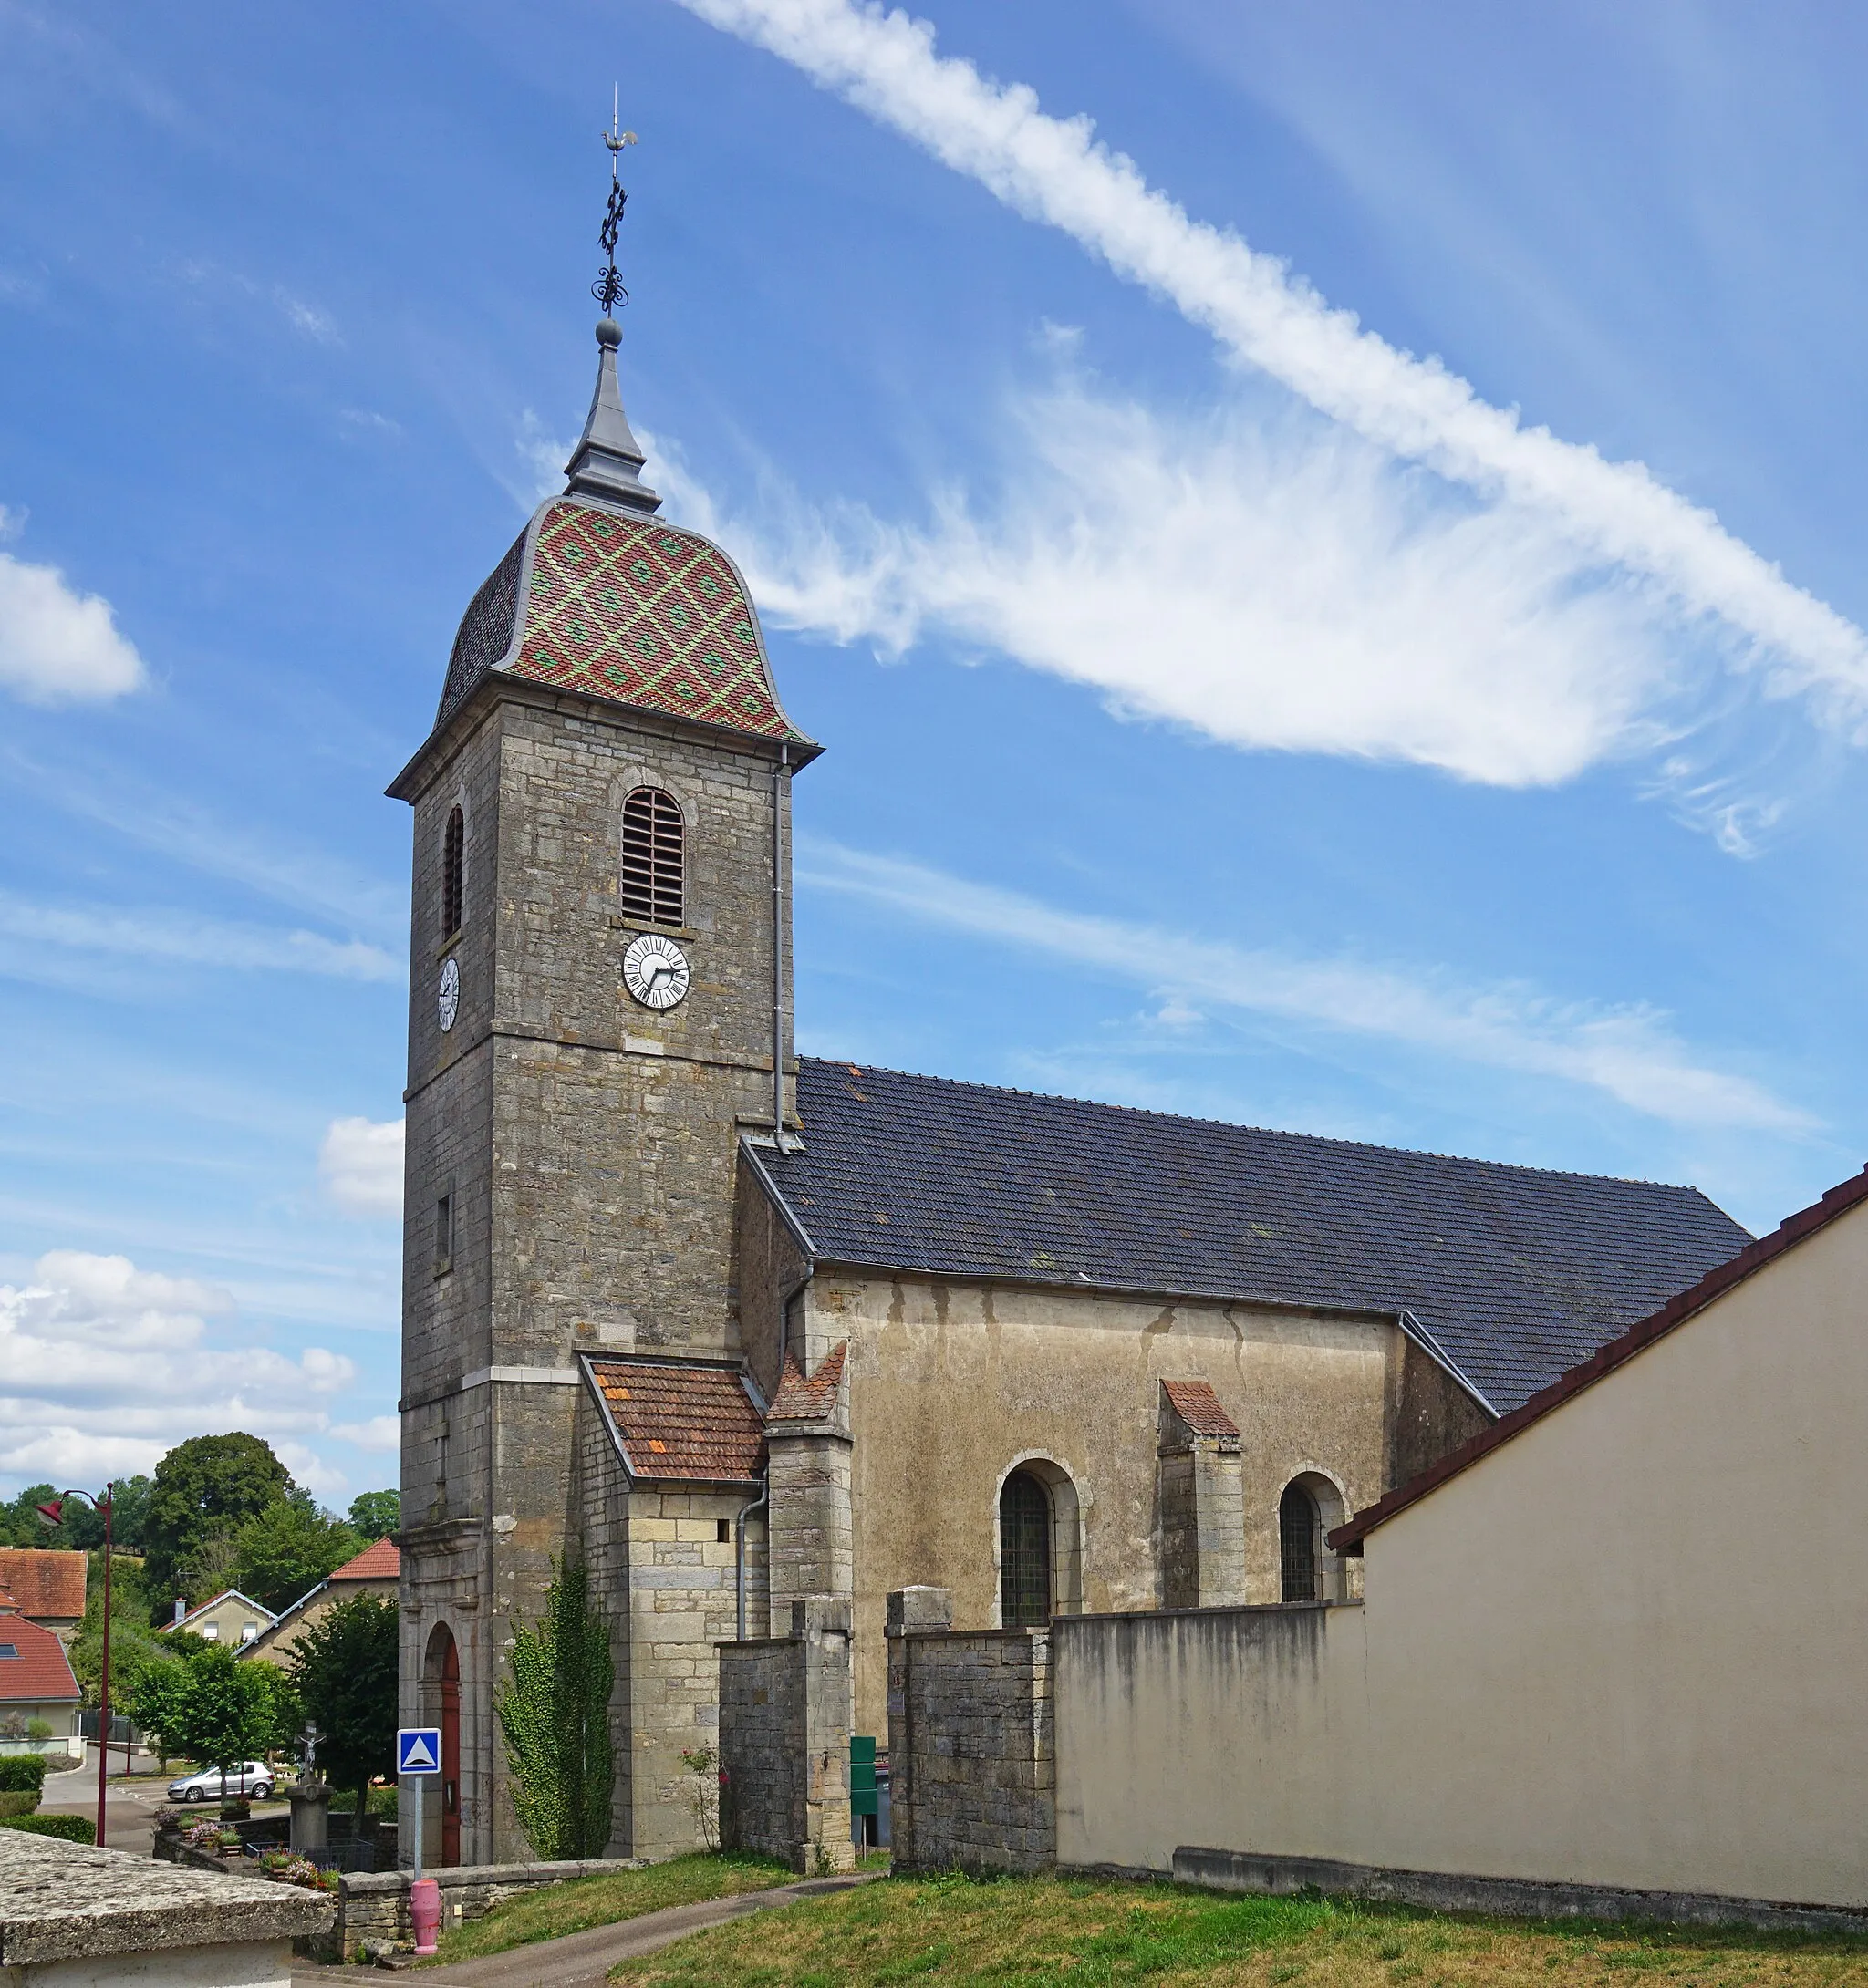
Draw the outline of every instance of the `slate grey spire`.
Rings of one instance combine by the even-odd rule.
[[[622,409],[615,357],[621,335],[613,315],[616,303],[628,300],[617,272],[615,252],[628,194],[620,184],[617,161],[624,148],[636,142],[635,133],[620,131],[614,108],[612,130],[602,135],[612,160],[612,182],[600,237],[607,261],[591,289],[606,312],[595,331],[599,347],[598,377],[583,434],[566,467],[567,492],[605,499],[652,514],[662,502],[639,478],[645,459]]]
[[[659,509],[661,499],[640,480],[645,456],[631,430],[622,405],[617,376],[616,353],[622,334],[613,317],[607,316],[596,326],[600,353],[597,384],[582,436],[566,466],[567,492],[618,502],[649,514]]]

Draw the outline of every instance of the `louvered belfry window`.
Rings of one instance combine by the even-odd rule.
[[[1000,1499],[1001,1598],[1001,1626],[1008,1628],[1035,1628],[1046,1625],[1052,1612],[1051,1509],[1049,1496],[1042,1483],[1033,1475],[1020,1469],[1007,1478]]]
[[[444,835],[441,911],[444,939],[462,928],[464,851],[464,822],[462,809],[456,805],[450,813]]]
[[[620,896],[626,915],[653,924],[680,926],[683,922],[683,818],[679,805],[669,793],[645,786],[631,792],[624,806]]]
[[[1280,1503],[1280,1532],[1282,1571],[1282,1600],[1286,1602],[1317,1600],[1317,1509],[1313,1499],[1302,1486],[1294,1482],[1286,1487]]]

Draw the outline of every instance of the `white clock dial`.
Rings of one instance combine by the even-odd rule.
[[[450,956],[441,968],[437,989],[437,1013],[440,1028],[445,1033],[452,1028],[458,1013],[460,998],[460,976],[457,958]]]
[[[658,934],[647,933],[637,936],[623,953],[622,977],[633,999],[653,1010],[669,1010],[680,1002],[689,990],[691,976],[688,961],[676,942]]]

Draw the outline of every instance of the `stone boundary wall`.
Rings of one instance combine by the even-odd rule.
[[[771,1855],[807,1876],[854,1869],[848,1771],[851,1714],[850,1603],[846,1600],[818,1597],[791,1604],[791,1635],[719,1644],[721,1839],[723,1847]]]
[[[648,1868],[646,1859],[575,1860],[425,1869],[423,1876],[435,1879],[440,1889],[442,1931],[481,1916],[506,1900],[528,1890],[579,1878],[610,1875]],[[409,1911],[409,1888],[413,1872],[404,1870],[369,1874],[347,1874],[340,1879],[338,1916],[330,1941],[331,1958],[354,1961],[366,1941],[385,1946],[412,1941],[413,1932]]]
[[[951,1631],[951,1593],[941,1589],[900,1589],[887,1596],[888,1714],[893,1864],[898,1871],[967,1870],[1030,1873],[1052,1868],[1056,1857],[1055,1764],[1052,1716],[1049,1630]]]

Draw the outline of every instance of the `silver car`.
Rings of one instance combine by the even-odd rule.
[[[221,1798],[223,1788],[226,1795],[265,1799],[272,1796],[275,1776],[264,1763],[252,1761],[230,1765],[223,1779],[219,1768],[209,1768],[171,1782],[168,1790],[169,1800],[184,1803],[194,1803]]]

